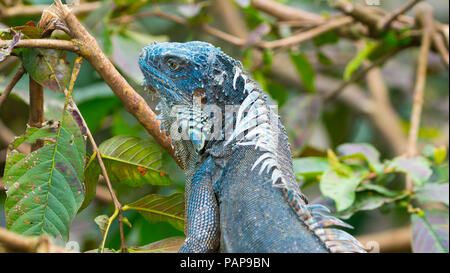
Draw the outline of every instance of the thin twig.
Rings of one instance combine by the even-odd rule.
[[[431,34],[433,26],[433,15],[431,6],[427,5],[423,6],[423,10],[419,11],[416,18],[422,23],[423,31],[420,50],[418,60],[414,93],[413,103],[410,122],[410,126],[407,150],[407,156],[414,156],[417,152],[417,144],[421,115],[423,104],[424,91],[426,80],[428,60],[428,55],[430,50],[431,40],[430,34]],[[408,192],[412,191],[413,187],[412,179],[408,177],[406,183],[407,181],[406,189]]]
[[[410,225],[405,227],[397,228],[379,232],[371,234],[367,234],[356,237],[363,245],[367,245],[371,242],[375,242],[378,244],[380,252],[384,253],[399,252],[409,252],[411,247],[411,229]]]
[[[79,49],[73,42],[65,40],[47,39],[27,39],[23,40],[20,40],[15,46],[15,48],[40,48],[57,49],[66,50],[78,53]],[[10,40],[0,40],[0,48],[5,47],[10,44]]]
[[[13,76],[3,92],[0,97],[0,108],[5,100],[6,100],[16,84],[22,77],[25,73],[25,71],[22,64]]]
[[[0,12],[0,18],[6,18],[19,17],[17,16],[23,17],[36,16],[41,15],[44,10],[48,9],[48,5],[14,5],[16,6],[6,8],[2,8]],[[96,2],[91,2],[81,3],[78,5],[71,7],[72,12],[75,14],[80,14],[89,13],[101,6],[101,1]]]
[[[171,138],[166,136],[165,133],[160,131],[160,121],[156,120],[157,115],[153,112],[146,102],[131,86],[116,69],[109,59],[105,56],[94,37],[89,33],[70,10],[58,0],[56,0],[56,12],[60,20],[62,20],[70,31],[73,41],[79,49],[79,53],[89,62],[104,80],[124,105],[126,110],[136,117],[136,118],[154,138],[158,144],[165,148],[168,152],[182,168],[183,165],[176,156],[171,142]]]
[[[0,142],[2,142],[7,145],[13,141],[14,141],[15,137],[15,135],[10,129],[5,126],[1,120],[0,121]],[[24,154],[29,154],[31,151],[31,145],[28,143],[24,142],[15,149]]]
[[[332,19],[318,26],[311,29],[289,37],[282,39],[269,42],[265,42],[257,43],[256,45],[265,49],[271,49],[281,47],[287,48],[292,46],[297,45],[303,42],[311,39],[317,36],[326,32],[351,23],[354,21],[352,17],[345,16],[333,19]]]
[[[102,159],[101,154],[91,132],[90,131],[85,120],[77,106],[74,102],[71,97],[71,91],[73,87],[75,79],[77,76],[80,69],[82,57],[78,57],[75,63],[74,69],[72,73],[71,81],[69,86],[69,90],[65,90],[66,96],[70,97],[69,98],[69,104],[73,110],[78,114],[81,120],[82,124],[85,129],[93,150],[96,155],[99,165],[108,188],[115,207],[118,211],[119,217],[119,223],[121,239],[122,247],[122,251],[126,251],[126,247],[124,239],[123,231],[122,216],[122,205],[118,200],[112,187],[106,168]]]
[[[383,133],[392,150],[398,155],[404,154],[406,150],[406,146],[407,138],[401,127],[401,121],[390,101],[389,92],[382,75],[381,69],[375,67],[367,72],[366,78],[369,91],[370,91],[374,107],[372,112],[376,112],[376,115],[371,115],[372,120]]]
[[[443,62],[447,69],[449,69],[449,52],[443,40],[443,38],[433,27],[432,30],[432,35],[431,33],[433,45],[439,53],[439,54],[441,57],[442,62]]]
[[[387,29],[394,20],[395,20],[401,15],[405,13],[413,7],[422,0],[411,0],[410,2],[389,14],[388,14],[386,18],[385,18],[379,22],[379,29],[382,31],[388,30]]]
[[[329,92],[323,95],[324,101],[328,102],[332,100],[337,96],[350,84],[354,82],[358,81],[364,77],[372,68],[377,67],[383,64],[388,60],[404,49],[406,47],[398,47],[378,59],[365,68],[353,74],[351,78],[347,81],[343,82],[342,84],[332,91]]]
[[[20,235],[4,228],[0,226],[0,249],[3,248],[7,252],[37,253],[59,253],[72,252],[62,248],[50,242],[49,236],[44,235],[37,237],[36,236],[32,237]]]
[[[302,20],[313,21],[319,23],[319,24],[325,22],[324,18],[319,15],[298,9],[278,3],[274,1],[268,0],[252,0],[251,5],[256,8],[280,19],[283,18],[286,20]]]

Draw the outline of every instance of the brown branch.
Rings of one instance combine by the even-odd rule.
[[[0,192],[5,192],[6,190],[6,189],[3,183],[3,179],[4,178],[0,177]]]
[[[401,15],[405,13],[413,7],[422,0],[411,0],[410,2],[389,14],[382,20],[378,23],[379,29],[379,30],[384,31],[388,29],[392,22],[398,18]]]
[[[399,52],[405,48],[406,47],[400,47],[395,49],[374,61],[370,65],[363,69],[353,74],[351,78],[347,81],[344,81],[340,86],[324,95],[324,99],[325,101],[329,101],[333,100],[337,96],[351,83],[358,81],[364,77],[372,68],[377,67],[384,64],[385,62],[394,56]]]
[[[128,24],[140,18],[150,17],[157,16],[155,17],[160,17],[179,24],[183,24],[183,25],[187,24],[187,21],[182,17],[168,13],[163,12],[158,10],[159,11],[146,11],[135,13],[136,14],[127,15],[112,19],[111,22],[115,23],[124,24]]]
[[[66,253],[71,251],[60,247],[56,245],[51,242],[49,236],[43,235],[38,237],[34,236],[32,237],[20,235],[11,231],[9,231],[2,227],[0,227],[0,252],[4,251],[7,252],[33,253]]]
[[[253,7],[273,16],[279,19],[288,20],[298,20],[302,21],[305,20],[311,22],[313,21],[319,24],[324,22],[326,20],[319,15],[294,8],[269,0],[251,0],[251,4]]]
[[[2,142],[7,145],[13,141],[14,141],[15,137],[14,133],[2,123],[0,119],[0,142]],[[31,145],[27,143],[23,143],[15,149],[24,154],[29,154],[31,151]]]
[[[411,227],[407,226],[407,227],[398,228],[396,229],[379,232],[372,234],[363,235],[357,237],[357,240],[361,242],[363,245],[367,245],[370,241],[378,243],[380,248],[380,252],[386,253],[399,252],[410,252],[411,248]]]
[[[57,49],[66,50],[78,53],[79,52],[79,48],[70,41],[65,40],[47,39],[26,39],[24,40],[20,40],[15,46],[15,48],[40,48]],[[10,40],[0,40],[0,48],[5,47],[9,44]]]
[[[44,90],[43,86],[34,80],[29,75],[29,99],[30,103],[29,110],[29,127],[41,128],[44,121],[45,121],[44,116]],[[31,145],[31,151],[37,150],[43,146],[44,142],[38,139],[36,142]]]
[[[91,144],[93,150],[96,155],[97,159],[108,189],[112,200],[115,207],[119,212],[118,218],[121,243],[122,252],[128,252],[125,244],[123,228],[123,216],[122,205],[118,200],[112,187],[112,185],[108,175],[106,168],[102,159],[101,154],[91,132],[88,127],[76,104],[70,98],[70,105],[78,114],[81,118],[84,128],[86,128],[87,135]]]
[[[297,45],[301,43],[311,39],[319,35],[329,31],[354,22],[352,17],[345,16],[330,20],[314,28],[286,38],[274,41],[257,43],[256,45],[265,49],[272,49],[278,47],[290,47],[294,45]]]
[[[433,21],[432,6],[424,4],[422,10],[418,11],[417,15],[417,19],[423,27],[423,33],[422,38],[417,67],[415,87],[414,88],[414,94],[412,110],[411,114],[410,127],[407,150],[408,156],[414,156],[417,152],[417,144],[421,115],[423,104],[424,91],[426,80],[428,59],[428,55],[430,50],[431,39],[430,35],[433,27]],[[408,178],[406,187],[407,191],[411,191],[413,187],[412,179]]]
[[[136,117],[136,118],[161,146],[167,150],[177,161],[178,164],[182,167],[181,163],[175,155],[174,150],[171,144],[171,139],[160,131],[160,121],[156,121],[156,114],[150,108],[146,102],[128,83],[117,70],[107,57],[103,53],[94,37],[90,34],[66,6],[63,6],[59,0],[56,0],[57,6],[56,11],[59,17],[66,25],[70,30],[74,44],[79,48],[79,52],[85,59],[89,61],[94,68],[105,81],[115,94],[123,103],[127,111]]]
[[[397,156],[405,153],[407,139],[401,128],[401,121],[389,100],[389,94],[382,75],[380,68],[374,68],[367,72],[366,78],[369,90],[372,96],[372,100],[374,104],[374,110],[375,114],[370,116],[373,121],[380,130],[381,130],[384,137]]]
[[[436,31],[434,27],[430,30],[432,31],[431,35],[434,48],[435,48],[440,55],[441,57],[442,62],[443,62],[447,69],[449,69],[449,52],[444,42],[444,40],[442,36]]]
[[[22,64],[13,76],[3,92],[0,97],[0,109],[5,100],[6,100],[16,84],[22,77],[25,73],[25,71]]]
[[[273,49],[279,47],[290,47],[311,39],[323,33],[345,25],[349,24],[354,20],[350,17],[341,17],[327,21],[321,20],[318,26],[312,29],[287,38],[277,40],[268,42],[263,41],[255,43],[255,47],[263,49]],[[155,16],[167,19],[176,23],[199,29],[204,32],[237,46],[244,46],[247,44],[247,40],[225,32],[206,24],[197,26],[191,25],[183,18],[176,15],[170,14],[160,11],[148,11],[117,18],[111,22],[126,23],[134,21],[135,19],[150,16]]]
[[[69,86],[69,90],[65,89],[64,92],[66,96],[66,99],[72,110],[76,112],[80,118],[82,125],[85,129],[93,150],[96,155],[103,177],[106,183],[115,207],[119,212],[119,224],[121,240],[122,247],[122,251],[126,251],[126,247],[124,239],[123,231],[122,214],[122,205],[118,200],[112,187],[106,168],[102,159],[100,151],[86,122],[80,111],[77,106],[72,99],[71,95],[75,81],[77,77],[81,67],[82,57],[78,57],[75,62],[70,81]]]
[[[211,13],[214,19],[218,21],[225,31],[237,37],[245,39],[249,36],[249,33],[247,23],[237,7],[233,1],[225,0],[214,0],[214,5],[211,5]]]
[[[2,8],[0,11],[0,18],[24,17],[41,15],[43,11],[47,9],[49,5],[14,5],[16,6]],[[89,13],[101,6],[101,1],[96,2],[90,2],[82,3],[79,5],[71,7],[71,11],[75,14],[82,14]]]

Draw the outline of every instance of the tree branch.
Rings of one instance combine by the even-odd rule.
[[[27,39],[23,40],[20,40],[15,46],[15,48],[40,48],[57,49],[66,50],[78,53],[79,49],[73,42],[65,40],[47,39]],[[0,48],[5,47],[9,44],[9,40],[0,40]]]
[[[405,48],[406,47],[398,47],[373,62],[368,66],[365,68],[353,74],[351,78],[347,81],[344,81],[340,86],[324,95],[324,99],[325,101],[329,101],[333,100],[337,96],[351,83],[358,81],[364,77],[372,68],[377,67],[383,64],[388,60],[394,56],[399,52]]]
[[[258,43],[255,45],[265,49],[272,49],[278,47],[289,47],[300,44],[300,43],[304,42],[331,30],[347,25],[353,22],[353,17],[343,16],[345,17],[340,17],[332,19],[318,26],[311,29],[289,37],[283,39],[267,42]]]
[[[360,241],[363,245],[367,245],[370,241],[378,243],[380,248],[380,252],[386,253],[399,252],[409,252],[411,248],[411,227],[405,227],[389,230],[384,231],[366,235],[358,236],[356,240]]]
[[[68,250],[55,245],[50,241],[49,237],[45,235],[38,237],[34,236],[34,237],[25,236],[17,234],[2,227],[0,227],[0,253],[4,249],[3,251],[8,252],[34,253],[61,253],[72,252]]]
[[[100,151],[91,132],[90,131],[85,120],[77,106],[72,99],[71,96],[74,84],[81,67],[82,58],[78,57],[75,62],[68,90],[66,88],[64,91],[65,94],[69,104],[73,111],[75,111],[81,119],[82,125],[86,130],[86,133],[92,146],[93,151],[96,155],[101,171],[106,183],[115,207],[118,212],[119,218],[119,224],[121,240],[122,250],[124,252],[126,252],[126,248],[123,231],[122,216],[122,205],[118,200],[112,187],[106,168],[102,159]]]
[[[398,155],[404,154],[406,151],[406,145],[407,139],[401,128],[401,121],[396,112],[390,103],[388,90],[385,84],[381,70],[378,68],[374,68],[367,72],[366,78],[369,90],[372,96],[372,99],[374,103],[374,111],[376,114],[371,116],[373,121],[382,132],[392,150]]]
[[[167,137],[164,133],[160,131],[160,121],[156,121],[156,114],[150,108],[146,102],[128,83],[116,69],[109,59],[104,55],[97,42],[71,12],[67,7],[63,5],[59,0],[56,0],[56,11],[59,17],[66,25],[70,30],[74,44],[79,48],[79,52],[85,59],[89,61],[94,68],[105,81],[115,94],[123,103],[127,111],[136,117],[136,118],[161,146],[167,150],[182,168],[181,162],[175,156],[170,137]]]
[[[30,104],[29,109],[29,127],[41,128],[44,121],[45,121],[44,116],[44,89],[42,85],[37,82],[29,75],[29,100]],[[31,151],[35,151],[42,147],[45,143],[41,140],[39,138],[36,142],[31,145]]]
[[[405,13],[413,7],[422,0],[411,0],[410,2],[389,14],[384,19],[380,21],[378,26],[379,30],[383,31],[387,30],[392,22],[398,18],[401,15]]]
[[[42,12],[48,8],[48,5],[16,5],[11,7],[7,7],[0,9],[0,18],[6,18],[4,19],[15,17],[19,17],[38,16],[42,14]],[[75,14],[82,14],[91,12],[101,6],[101,1],[96,2],[89,2],[81,3],[78,5],[71,7],[71,11]]]
[[[408,156],[414,156],[417,152],[417,144],[421,115],[423,104],[424,91],[426,80],[428,59],[428,55],[430,50],[431,39],[430,35],[433,27],[433,22],[432,7],[424,4],[422,10],[418,11],[417,16],[417,20],[423,25],[422,43],[420,49],[417,67],[415,87],[414,88],[414,94],[412,110],[411,114],[410,127],[407,150]],[[413,187],[412,179],[408,178],[406,187],[407,191],[411,191]]]
[[[5,100],[6,100],[16,84],[22,77],[25,73],[25,71],[22,64],[13,76],[3,92],[0,97],[0,109]],[[0,47],[1,49],[1,45]]]

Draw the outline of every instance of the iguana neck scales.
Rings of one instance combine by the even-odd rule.
[[[186,180],[186,241],[179,251],[184,252],[365,252],[364,247],[354,238],[344,231],[329,227],[334,226],[351,227],[340,219],[327,215],[330,211],[322,205],[308,204],[307,198],[301,193],[293,171],[292,158],[286,132],[268,99],[259,86],[244,72],[241,64],[210,44],[202,42],[182,43],[154,43],[144,48],[138,61],[145,78],[145,85],[161,99],[158,105],[162,127],[174,138],[176,154],[185,166]]]

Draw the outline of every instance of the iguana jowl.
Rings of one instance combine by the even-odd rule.
[[[330,211],[322,205],[308,204],[300,189],[293,172],[292,158],[286,132],[278,117],[270,106],[267,98],[255,82],[244,72],[240,63],[210,44],[202,42],[182,43],[154,43],[144,48],[138,61],[145,78],[145,85],[161,99],[158,108],[163,128],[170,132],[175,143],[176,154],[185,166],[186,182],[186,239],[179,252],[365,252],[363,246],[354,238],[344,231],[329,227],[336,226],[350,227],[345,222],[327,215]],[[207,105],[214,105],[218,110],[213,115],[202,110]],[[173,136],[180,133],[179,127],[186,137]]]

